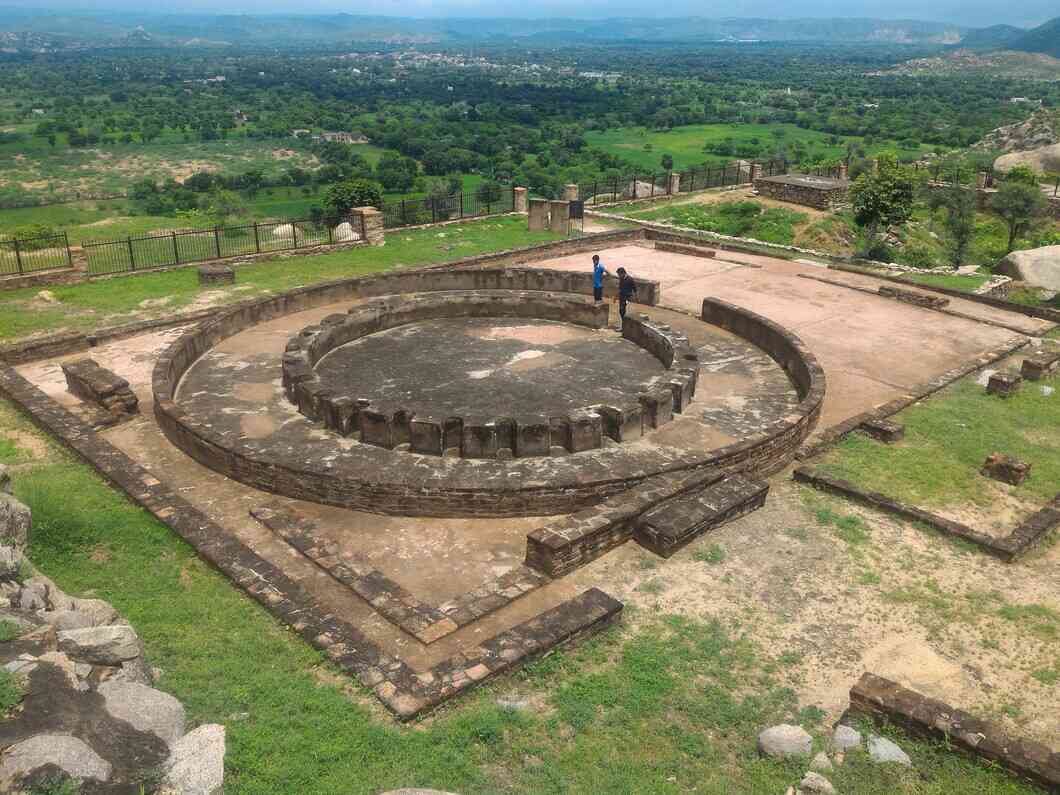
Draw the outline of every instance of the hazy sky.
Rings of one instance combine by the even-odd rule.
[[[145,11],[167,13],[196,12],[231,13],[318,13],[344,11],[348,13],[422,17],[457,16],[494,17],[568,17],[595,18],[619,16],[660,17],[686,16],[795,18],[800,17],[868,17],[882,19],[926,19],[970,26],[981,26],[1004,23],[1030,27],[1060,14],[1056,0],[1022,0],[1002,3],[997,0],[844,0],[729,0],[725,1],[671,0],[667,3],[645,3],[639,0],[541,0],[534,4],[500,3],[481,0],[361,0],[355,3],[338,0],[183,0],[146,4],[141,0],[19,0],[6,3],[0,0],[0,5],[38,8]]]

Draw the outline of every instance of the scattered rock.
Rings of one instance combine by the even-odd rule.
[[[0,464],[0,493],[8,494],[8,495],[12,494],[12,485],[9,471],[5,465]]]
[[[526,710],[530,708],[530,701],[524,698],[506,697],[501,697],[496,700],[496,704],[503,709],[514,711]]]
[[[58,631],[63,631],[87,628],[95,625],[90,615],[71,610],[54,610],[40,613],[42,619],[48,624],[54,627]]]
[[[31,514],[29,508],[7,493],[0,493],[0,543],[13,547],[20,552],[24,552],[28,542],[31,524]]]
[[[39,663],[53,665],[62,671],[65,675],[71,687],[76,690],[83,691],[87,690],[87,685],[80,681],[77,672],[75,664],[67,655],[61,652],[49,652],[41,655],[38,659]]]
[[[127,660],[131,660],[141,655],[141,647],[139,639],[131,627],[120,625],[107,626],[70,630],[58,633],[59,649],[81,661],[104,665],[117,665]]]
[[[154,677],[152,671],[146,664],[143,657],[142,656],[126,661],[121,664],[121,669],[116,676],[122,681],[137,683],[143,685],[152,685],[154,681]]]
[[[174,743],[167,763],[162,785],[162,791],[182,795],[214,795],[221,792],[223,780],[225,747],[225,728],[217,724],[209,724],[198,727]]]
[[[334,242],[349,242],[359,240],[361,236],[358,232],[354,231],[352,225],[348,222],[343,222],[334,228],[333,237]]]
[[[80,780],[92,779],[105,783],[110,777],[112,768],[110,764],[92,750],[86,743],[70,735],[56,734],[39,734],[22,741],[8,748],[0,762],[0,789],[10,786],[26,776],[46,766],[54,766],[70,777]]]
[[[1002,259],[997,267],[997,272],[1038,287],[1054,290],[1060,290],[1060,244],[1034,249],[1012,252]]]
[[[870,734],[867,744],[869,756],[875,761],[881,763],[887,763],[891,762],[901,764],[908,767],[912,764],[908,755],[898,746],[893,742],[885,738]]]
[[[837,725],[833,733],[832,744],[835,749],[842,751],[859,747],[862,742],[862,735],[856,730],[851,727],[844,725]]]
[[[113,624],[118,620],[120,614],[108,603],[99,599],[73,599],[72,609],[90,617],[93,626],[101,626]]]
[[[46,303],[55,304],[59,303],[59,301],[51,291],[47,290],[41,290],[36,294],[36,298]]]
[[[825,752],[818,752],[814,757],[810,764],[811,770],[821,772],[833,770],[833,764]]]
[[[1035,172],[1040,174],[1060,170],[1060,145],[1054,142],[1052,144],[1010,153],[998,157],[994,163],[994,170],[1006,173],[1017,166],[1027,166]]]
[[[44,610],[47,606],[47,602],[42,588],[38,587],[23,587],[20,591],[17,598],[18,606],[24,610],[35,611]]]
[[[812,738],[805,730],[798,726],[787,724],[782,724],[765,729],[758,737],[758,749],[763,754],[770,757],[777,758],[796,756],[809,756],[812,751]]]
[[[834,795],[835,789],[832,783],[818,773],[810,771],[806,774],[799,785],[800,789],[807,792],[820,793],[823,795]]]
[[[20,571],[22,562],[22,554],[12,546],[0,546],[0,580],[14,580],[18,575]]]
[[[171,695],[139,683],[111,678],[99,686],[98,691],[104,698],[106,711],[113,717],[125,721],[138,731],[153,733],[172,747],[184,733],[185,713],[182,704]]]
[[[4,669],[13,674],[18,674],[27,675],[37,668],[38,662],[38,658],[30,654],[21,654],[16,659],[4,664]]]

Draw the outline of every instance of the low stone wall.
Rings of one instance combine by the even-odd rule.
[[[849,201],[849,182],[845,180],[838,180],[807,175],[792,174],[780,176],[756,178],[753,183],[755,191],[764,196],[780,201],[811,207],[822,210],[831,210]]]
[[[895,682],[865,672],[850,692],[850,711],[884,723],[891,723],[922,737],[941,742],[975,758],[999,765],[1017,776],[1043,787],[1050,792],[1060,792],[1060,754],[1039,743],[1010,735],[993,723],[975,717],[964,711],[901,686]]]
[[[933,309],[942,309],[949,305],[949,300],[938,296],[926,295],[912,290],[896,287],[880,286],[876,292],[881,296],[922,307]]]

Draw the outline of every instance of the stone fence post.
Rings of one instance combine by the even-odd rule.
[[[849,180],[849,168],[848,164],[844,162],[839,165],[838,176],[839,180]]]
[[[669,178],[668,191],[671,196],[680,193],[681,173],[670,172]]]
[[[984,171],[980,171],[977,175],[977,188],[981,190],[985,189],[987,186],[988,174]]]
[[[565,201],[577,201],[579,197],[579,186],[576,184],[567,184],[564,188],[562,198]]]
[[[555,200],[550,202],[550,229],[554,232],[561,232],[565,234],[569,232],[569,201],[565,200]]]
[[[376,246],[385,245],[384,219],[381,211],[374,207],[367,207],[352,208],[349,215],[359,223],[363,232],[363,239],[371,245]]]
[[[758,163],[752,163],[750,169],[750,181],[753,183],[762,177],[763,168],[762,164]]]
[[[529,200],[528,219],[528,227],[529,231],[543,231],[549,228],[549,201],[545,199],[534,198]]]
[[[513,190],[513,212],[528,213],[528,189],[524,187],[515,187]]]

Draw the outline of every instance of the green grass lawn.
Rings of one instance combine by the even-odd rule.
[[[585,138],[589,145],[621,158],[647,171],[661,171],[660,159],[665,153],[673,157],[675,170],[681,170],[707,163],[714,165],[730,162],[738,157],[717,155],[703,151],[706,143],[719,143],[730,137],[735,141],[760,147],[762,157],[767,156],[781,144],[791,145],[797,141],[805,144],[812,155],[819,159],[837,159],[845,156],[848,141],[860,142],[860,138],[839,136],[839,144],[831,143],[832,135],[800,128],[791,124],[733,124],[682,125],[669,131],[655,131],[642,127],[622,127],[586,133]],[[897,149],[897,144],[881,143],[868,148],[869,155],[885,150],[898,150],[900,157],[913,157],[921,152]],[[772,134],[775,129],[783,130],[779,139]]]
[[[1006,453],[1032,464],[1032,476],[1014,491],[1036,504],[1043,504],[1060,492],[1060,379],[1054,377],[1044,382],[1025,382],[1018,394],[1005,400],[989,394],[972,378],[964,379],[934,397],[913,405],[894,418],[906,426],[905,440],[891,445],[883,445],[861,434],[850,434],[817,465],[823,473],[913,504],[938,507],[966,503],[987,505],[993,494],[984,487],[988,481],[978,472],[986,457],[993,452]],[[1043,394],[1043,386],[1052,387],[1053,393]]]
[[[242,266],[238,269],[238,286],[253,289],[227,290],[226,300],[241,300],[270,291],[274,292],[330,279],[357,276],[403,266],[428,264],[557,239],[560,235],[549,232],[528,232],[524,216],[502,216],[443,227],[408,230],[390,230],[384,247],[360,247],[321,255],[297,257]],[[154,314],[168,314],[187,306],[201,294],[194,267],[49,288],[58,303],[48,304],[37,301],[38,287],[0,293],[0,339],[12,339],[36,332],[89,329]],[[146,311],[140,306],[143,301],[169,299],[165,306]]]
[[[377,707],[369,694],[204,563],[165,526],[109,488],[90,468],[52,448],[45,458],[17,473],[16,494],[34,510],[34,530],[29,554],[36,565],[72,596],[91,594],[110,601],[134,625],[144,641],[149,661],[164,671],[158,685],[183,701],[191,724],[220,721],[227,728],[226,793],[262,795],[375,793],[397,787],[429,787],[464,793],[562,793],[776,795],[801,778],[806,763],[764,760],[754,752],[754,736],[765,726],[784,720],[802,723],[824,742],[819,709],[798,707],[795,693],[779,683],[788,658],[778,649],[762,650],[744,637],[739,621],[698,621],[670,615],[647,616],[638,629],[618,627],[462,697],[420,726],[399,727]],[[827,775],[840,792],[858,795],[982,793],[988,795],[1031,795],[1032,789],[950,752],[889,732],[914,759],[915,769],[875,765],[860,752],[849,752],[845,764]],[[0,401],[0,438],[12,428],[29,431],[29,422]],[[497,704],[497,696],[513,692],[528,697],[529,709],[511,709]],[[18,694],[0,692],[0,707]]]
[[[986,275],[941,274],[929,273],[904,273],[899,276],[902,280],[927,286],[940,287],[968,292],[973,292],[978,288],[989,281],[991,277]]]
[[[694,229],[732,236],[746,237],[770,243],[789,245],[795,241],[795,227],[809,220],[805,213],[782,208],[767,208],[757,202],[744,200],[723,202],[715,204],[668,204],[659,208],[629,213],[630,217],[667,222]]]

